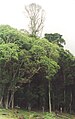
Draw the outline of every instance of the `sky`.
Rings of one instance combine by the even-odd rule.
[[[45,11],[46,16],[45,17],[46,19],[45,20],[43,34],[46,33],[58,33],[64,36],[62,37],[65,39],[66,43],[65,49],[69,50],[74,56],[75,54],[75,43],[74,45],[75,41],[75,0],[0,0],[0,24],[7,24],[18,29],[27,29],[28,23],[24,13],[24,9],[25,5],[30,5],[28,4],[34,3],[39,4]]]

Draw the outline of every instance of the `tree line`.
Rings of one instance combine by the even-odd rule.
[[[38,25],[34,25],[36,24],[38,19],[34,23],[35,19],[33,18],[37,18],[38,14],[37,14],[29,12],[28,11],[27,7],[26,9],[29,15],[33,15],[29,18],[32,20],[30,30],[32,27],[31,33],[27,33],[23,30],[18,30],[8,25],[0,25],[0,107],[3,107],[7,109],[9,108],[13,108],[18,105],[22,108],[25,108],[29,110],[43,110],[41,109],[51,112],[51,110],[55,111],[60,109],[61,106],[63,110],[63,111],[70,112],[75,111],[75,106],[74,108],[75,101],[75,97],[74,93],[75,89],[75,80],[74,82],[75,74],[74,75],[75,67],[75,58],[70,52],[70,51],[64,49],[65,40],[63,38],[59,33],[49,33],[51,34],[46,33],[43,38],[39,38],[38,35],[40,30],[38,28],[44,28],[40,26],[44,22],[41,20],[42,23],[39,22]],[[41,11],[41,7],[37,8],[36,4],[31,4],[31,6],[30,11],[34,10],[39,12],[40,9]],[[39,26],[40,27],[36,27],[34,26]],[[36,28],[39,30],[34,29]]]
[[[61,35],[57,33],[53,34],[47,34],[46,33],[45,38],[42,38],[32,37],[27,34],[24,33],[7,25],[1,25],[0,28],[0,106],[3,107],[8,108],[12,108],[16,105],[29,109],[29,108],[36,109],[40,109],[43,107],[51,112],[51,106],[53,111],[61,106],[62,106],[64,110],[74,110],[74,104],[71,103],[74,103],[74,80],[75,74],[74,76],[75,64],[75,57],[68,51],[63,48],[62,43],[55,41],[54,43],[53,38],[50,42],[48,38],[46,38],[47,35],[51,37],[53,35],[54,38],[56,34],[56,38],[57,37]],[[61,41],[62,38],[58,39],[59,38],[56,39]],[[59,43],[62,45],[60,47]]]

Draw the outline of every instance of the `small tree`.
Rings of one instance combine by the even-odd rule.
[[[29,25],[29,31],[32,36],[41,36],[44,25],[45,16],[44,12],[45,13],[41,6],[38,5],[34,3],[31,4],[27,5],[29,6],[25,6],[25,11],[27,14],[27,19],[28,17],[30,22]]]

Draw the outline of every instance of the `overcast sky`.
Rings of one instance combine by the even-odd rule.
[[[31,3],[35,3],[41,5],[44,10],[45,10],[46,14],[45,26],[43,32],[46,33],[60,33],[66,41],[66,49],[71,50],[69,51],[75,55],[75,0],[0,0],[0,24],[8,24],[12,26],[20,29],[25,28],[26,30],[27,26],[27,20],[25,19],[24,10],[24,6],[29,4]]]

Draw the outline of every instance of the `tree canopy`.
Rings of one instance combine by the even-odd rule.
[[[1,40],[0,49],[0,61],[3,61],[4,59],[4,66],[2,62],[1,62],[1,66],[5,67],[2,69],[1,67],[1,69],[7,78],[8,77],[6,82],[3,82],[4,88],[4,90],[7,84],[8,86],[7,93],[8,91],[11,95],[11,98],[13,99],[12,96],[14,96],[15,91],[19,88],[16,88],[21,85],[19,84],[25,83],[32,79],[33,76],[37,73],[44,68],[44,70],[46,73],[46,75],[51,77],[55,74],[57,69],[58,69],[58,65],[57,62],[56,62],[59,56],[59,49],[58,45],[54,44],[54,45],[45,39],[36,39],[32,37],[30,37],[26,35],[20,31],[11,27],[7,25],[1,25],[0,28],[0,36]],[[12,108],[13,106],[13,100],[9,101],[6,99],[8,101],[6,101],[3,103],[7,102],[6,104],[6,108],[8,108],[8,105],[12,104]],[[4,76],[0,77],[3,78],[3,77]],[[6,71],[4,70],[7,69]],[[5,78],[4,79],[5,81]],[[2,79],[1,80],[2,82]]]
[[[3,107],[7,109],[9,108],[13,108],[17,105],[18,105],[23,108],[23,107],[29,110],[34,109],[43,110],[49,110],[50,113],[52,109],[53,111],[58,110],[62,107],[63,111],[70,112],[75,111],[75,106],[74,108],[75,102],[75,93],[74,95],[75,89],[75,58],[70,52],[70,51],[64,49],[65,40],[64,40],[63,36],[58,33],[49,33],[51,34],[46,33],[43,39],[38,37],[42,31],[43,30],[44,16],[42,7],[33,3],[28,6],[24,6],[30,20],[30,36],[29,34],[22,31],[23,30],[18,30],[8,25],[0,25],[0,107]]]

